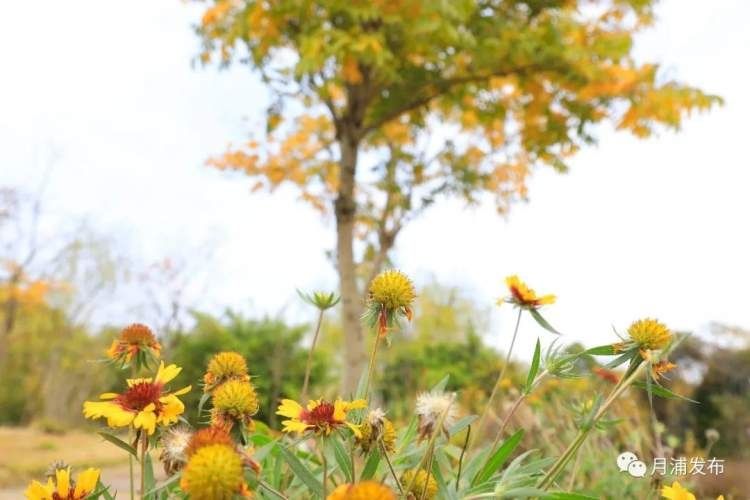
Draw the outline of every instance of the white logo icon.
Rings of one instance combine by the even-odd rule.
[[[647,467],[645,463],[639,460],[635,454],[631,452],[622,452],[617,458],[617,463],[618,469],[622,472],[626,472],[633,477],[641,478],[645,476],[647,471]]]
[[[641,478],[645,476],[647,471],[647,466],[643,461],[637,460],[630,463],[627,470],[630,475],[634,477]]]
[[[629,471],[628,470],[629,465],[633,462],[638,461],[638,457],[634,453],[630,452],[622,452],[617,458],[617,464],[620,471],[623,472]]]

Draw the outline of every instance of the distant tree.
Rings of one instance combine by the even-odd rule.
[[[273,96],[267,112],[267,134],[210,161],[217,168],[241,171],[256,180],[256,189],[274,189],[283,184],[296,185],[303,199],[336,219],[336,265],[339,273],[345,338],[344,390],[352,390],[364,364],[364,342],[360,322],[366,281],[384,265],[402,227],[440,197],[455,197],[473,203],[492,196],[500,210],[527,196],[526,179],[533,168],[545,164],[563,173],[577,150],[596,141],[593,125],[608,122],[639,137],[649,137],[659,125],[676,130],[689,111],[709,108],[720,100],[699,90],[659,76],[657,64],[636,62],[632,54],[633,37],[653,22],[655,0],[451,0],[209,0],[198,30],[205,46],[201,58],[206,64],[216,57],[223,66],[239,59],[257,70]]]

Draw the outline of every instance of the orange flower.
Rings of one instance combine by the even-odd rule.
[[[531,309],[537,309],[545,305],[553,304],[556,299],[555,295],[550,294],[541,296],[538,296],[534,290],[530,288],[515,274],[506,278],[506,284],[512,296],[505,298],[498,299],[498,305],[507,302],[514,304],[522,308]]]
[[[155,359],[159,359],[161,352],[161,347],[150,328],[142,324],[135,323],[123,329],[107,351],[107,355],[111,360],[124,364],[131,363],[134,359],[139,360],[143,355]],[[140,361],[146,361],[146,359],[140,359]]]

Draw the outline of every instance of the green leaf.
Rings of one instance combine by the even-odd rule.
[[[431,390],[431,391],[436,392],[440,392],[445,391],[448,382],[450,377],[449,375],[445,375]]]
[[[605,367],[610,369],[618,366],[628,361],[632,360],[633,356],[638,355],[637,350],[638,349],[635,349],[627,351],[608,363]]]
[[[538,372],[540,364],[541,350],[540,342],[539,337],[536,342],[535,350],[530,368],[528,373],[524,391],[527,395],[530,393],[532,386]]]
[[[181,478],[182,473],[183,472],[179,471],[168,478],[164,481],[146,492],[146,496],[153,495],[175,483]]]
[[[484,466],[474,478],[472,482],[472,486],[483,483],[489,480],[502,466],[521,441],[524,433],[523,428],[505,440],[502,444],[488,459]]]
[[[201,416],[203,412],[203,407],[210,397],[210,393],[206,393],[202,394],[198,404],[198,418],[200,419]]]
[[[351,483],[354,482],[351,459],[341,442],[338,438],[334,437],[329,441],[332,445],[336,461],[344,474],[347,482]]]
[[[532,316],[541,327],[555,334],[560,335],[562,334],[549,324],[549,323],[537,310],[533,308],[529,308],[528,310]]]
[[[653,383],[650,387],[651,392],[655,395],[667,399],[679,399],[698,404],[701,404],[697,401],[689,398],[678,394],[673,392],[665,387],[658,384]],[[648,390],[646,382],[641,381],[637,381],[633,383],[633,385],[642,389]]]
[[[380,461],[381,457],[379,451],[373,450],[370,454],[366,462],[361,474],[360,480],[366,480],[370,479],[374,477],[377,471]]]
[[[598,497],[591,496],[584,494],[580,493],[568,492],[551,492],[543,497],[544,500],[597,500]]]
[[[448,431],[449,436],[453,436],[457,434],[466,428],[474,422],[478,417],[477,415],[468,415],[458,420]]]
[[[98,432],[98,434],[107,441],[119,447],[127,452],[137,459],[138,458],[136,449],[132,446],[119,438],[109,433],[102,431]]]
[[[156,482],[153,469],[153,465],[150,453],[146,452],[144,459],[144,467],[143,471],[144,475],[144,489],[147,491],[154,489]],[[144,496],[145,499],[148,496]]]
[[[311,491],[316,493],[318,496],[322,496],[323,492],[322,484],[308,468],[297,458],[295,454],[283,446],[279,446],[279,450],[281,455],[288,464],[294,473],[296,477],[300,479]]]
[[[602,356],[614,355],[618,353],[615,349],[613,344],[602,345],[585,350],[582,354],[595,355],[604,355]]]

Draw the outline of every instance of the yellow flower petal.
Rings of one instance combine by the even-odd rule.
[[[155,431],[157,418],[154,412],[154,405],[150,404],[143,410],[139,412],[133,420],[133,426],[136,428],[141,428],[145,430],[151,436]],[[149,411],[149,407],[151,408]]]
[[[130,425],[134,417],[134,413],[123,409],[115,403],[109,402],[87,402],[84,403],[83,413],[85,417],[90,419],[107,418],[107,425],[110,427],[122,427]]]
[[[90,468],[78,474],[76,480],[76,484],[74,492],[76,498],[83,498],[85,495],[94,491],[98,481],[100,473],[100,469]]]
[[[349,422],[345,422],[345,423],[353,432],[355,436],[356,437],[361,439],[362,435],[359,424],[358,426]]]
[[[99,396],[100,399],[105,400],[109,400],[117,398],[119,395],[120,394],[109,392],[108,393],[104,393]]]
[[[157,383],[165,384],[173,380],[181,371],[183,369],[174,364],[165,367],[164,362],[162,361],[155,377],[154,382]]]
[[[58,495],[63,498],[67,498],[70,488],[70,471],[67,467],[63,469],[56,469],[55,471],[57,490]]]
[[[289,433],[294,432],[300,434],[304,433],[310,426],[298,420],[286,420],[282,422],[283,428],[283,432]]]
[[[179,417],[184,411],[185,408],[183,403],[173,394],[160,398],[160,401],[163,405],[160,410],[158,417],[159,423],[169,425],[178,421]]]
[[[294,400],[287,399],[283,399],[277,410],[276,414],[287,417],[293,419],[298,419],[303,410],[302,406]]]
[[[144,383],[151,383],[152,379],[150,377],[146,378],[140,378],[128,379],[126,380],[128,387],[132,387],[137,384]]]
[[[28,500],[52,500],[54,490],[34,480],[28,487],[25,491],[25,495]]]
[[[190,385],[189,385],[185,387],[172,393],[172,395],[177,396],[183,395],[188,393],[192,390],[192,386]]]

